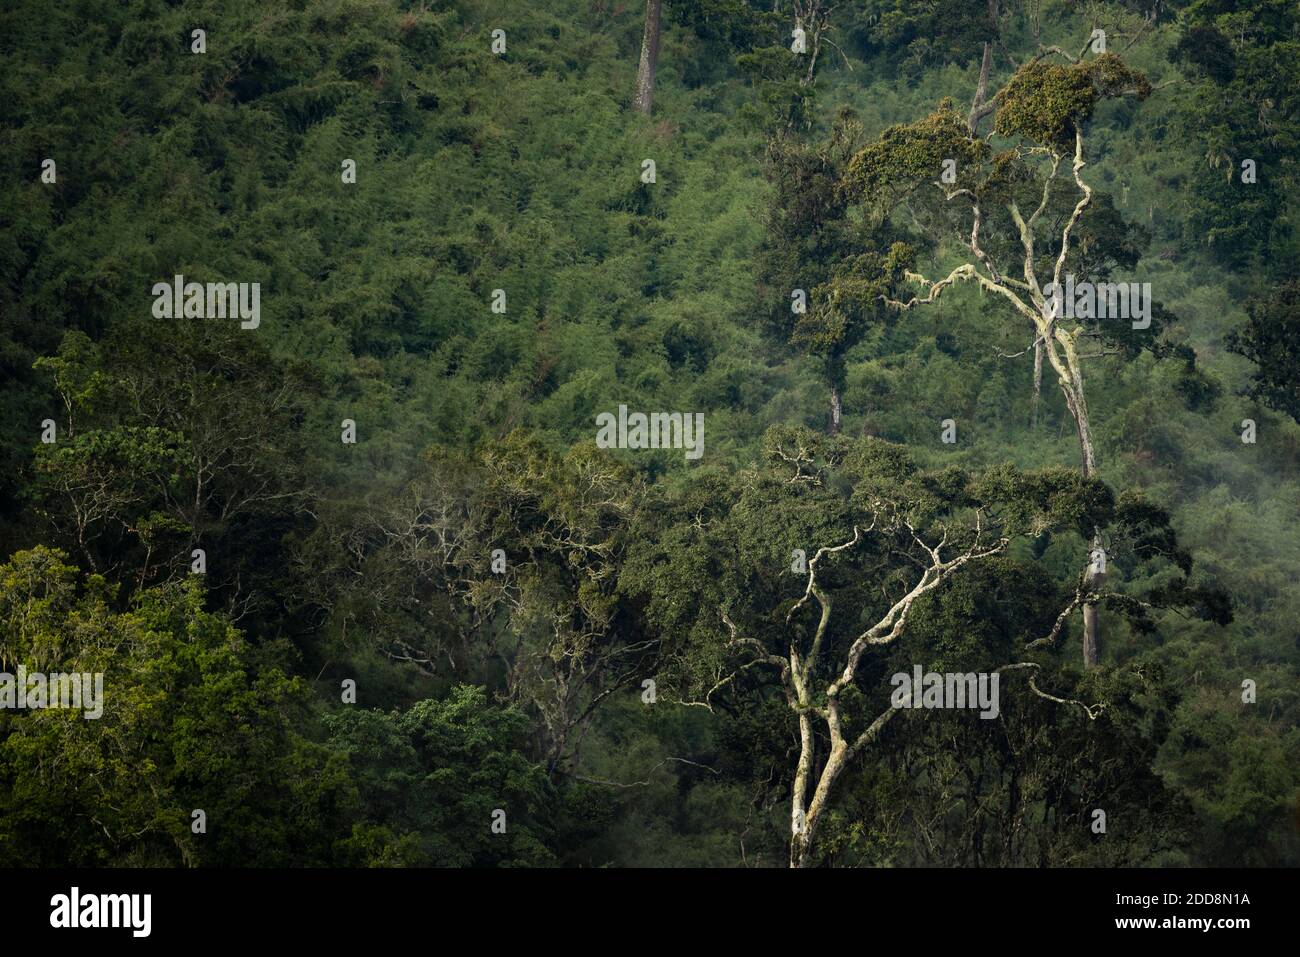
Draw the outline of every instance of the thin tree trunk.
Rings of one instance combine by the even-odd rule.
[[[811,716],[803,711],[799,716],[801,748],[792,794],[790,861],[790,868],[802,867],[806,859],[811,843],[804,805],[814,757],[814,737]]]
[[[978,83],[968,120],[969,133],[973,137],[977,136],[979,124],[982,118],[991,112],[991,108],[986,102],[993,50],[993,43],[991,39],[984,42]],[[989,0],[988,7],[991,35],[996,38],[998,27],[998,0]]]
[[[830,406],[828,428],[828,434],[835,435],[840,434],[842,423],[842,398],[838,385],[832,385],[830,392]]]
[[[1100,659],[1099,621],[1096,604],[1086,604],[1083,608],[1084,631],[1083,636],[1083,652],[1085,668],[1094,668],[1098,666]]]
[[[985,104],[992,56],[992,42],[984,42],[980,72],[976,90],[968,119],[968,130],[972,137],[977,135],[980,119],[988,112],[982,110]]]
[[[1068,390],[1062,382],[1069,409],[1075,422],[1082,456],[1082,472],[1085,478],[1093,477],[1097,470],[1097,461],[1084,394],[1082,374],[1073,346],[1066,346],[1066,358],[1072,381]],[[1099,611],[1095,603],[1086,603],[1083,608],[1083,660],[1085,668],[1095,668],[1100,661]],[[1094,530],[1094,535],[1089,551],[1089,563],[1085,581],[1089,589],[1096,588],[1100,578],[1093,561],[1093,550],[1101,547],[1100,530]]]
[[[1031,420],[1031,427],[1037,431],[1039,417],[1039,406],[1041,393],[1042,377],[1043,342],[1041,337],[1035,340],[1034,349],[1034,366]]]
[[[1083,608],[1083,656],[1085,668],[1095,668],[1100,662],[1100,643],[1098,610],[1096,604],[1085,604]],[[1101,574],[1094,557],[1097,550],[1101,548],[1100,532],[1094,534],[1090,551],[1090,562],[1086,580],[1090,590],[1099,586]]]
[[[645,23],[633,104],[633,109],[647,116],[651,114],[653,94],[660,40],[660,28],[661,0],[647,0]]]

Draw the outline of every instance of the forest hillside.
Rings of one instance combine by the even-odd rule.
[[[8,704],[0,712],[0,866],[1267,866],[1300,864],[1300,290],[1294,197],[1300,184],[1300,10],[1292,0],[535,0],[130,0],[108,5],[15,0],[0,18],[0,671],[104,675],[100,717]]]

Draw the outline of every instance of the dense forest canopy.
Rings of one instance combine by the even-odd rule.
[[[19,0],[0,11],[0,673],[103,674],[102,715],[0,702],[0,865],[625,866],[1300,865],[1300,249],[1293,198],[1300,183],[1300,8],[1291,0],[536,0],[274,0],[51,5]],[[914,673],[978,677],[982,707],[934,707]]]

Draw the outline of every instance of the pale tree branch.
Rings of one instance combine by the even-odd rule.
[[[1028,680],[1030,688],[1037,696],[1061,705],[1075,705],[1081,708],[1090,720],[1096,720],[1101,714],[1105,707],[1104,702],[1089,706],[1083,702],[1076,699],[1061,698],[1043,691],[1037,685],[1035,672],[1041,669],[1041,665],[1033,662],[1021,662],[1002,666],[994,673],[999,673],[1018,670],[1031,670]]]
[[[704,769],[718,777],[722,773],[710,766],[679,757],[668,757],[656,764],[646,772],[647,776],[645,780],[634,781],[629,783],[623,783],[588,777],[576,774],[569,775],[574,779],[585,782],[624,789],[641,786],[648,786],[651,782],[649,776],[662,767],[673,762],[684,764]]]
[[[1072,170],[1075,181],[1083,195],[1076,205],[1073,212],[1062,233],[1062,244],[1053,275],[1053,280],[1059,287],[1069,248],[1072,231],[1092,199],[1092,189],[1081,179],[1080,172],[1086,164],[1083,158],[1083,141],[1081,131],[1076,124],[1075,133],[1075,149]]]

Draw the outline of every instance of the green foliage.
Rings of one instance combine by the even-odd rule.
[[[946,160],[956,160],[959,179],[957,188],[966,184],[961,178],[968,167],[976,166],[989,156],[990,150],[986,144],[969,136],[965,118],[958,114],[950,100],[944,100],[936,111],[915,123],[892,126],[883,131],[877,140],[854,155],[846,170],[843,187],[864,202],[881,209],[888,209],[913,190],[937,180]]]
[[[1070,64],[1035,58],[1041,45],[1076,51],[1096,12],[1131,36],[1142,3],[1004,5],[996,25],[979,2],[890,0],[835,7],[815,71],[788,47],[789,19],[763,0],[667,1],[653,120],[628,110],[644,12],[637,4],[337,1],[170,4],[136,0],[94,11],[21,1],[0,12],[6,69],[0,77],[0,541],[0,666],[104,671],[106,715],[0,711],[0,862],[16,865],[703,866],[786,862],[796,727],[770,664],[739,673],[721,612],[780,656],[815,627],[791,553],[846,542],[878,513],[890,519],[822,567],[834,605],[827,663],[910,584],[924,555],[899,521],[963,545],[980,531],[1013,539],[1005,553],[968,567],[918,602],[898,645],[870,655],[844,701],[851,731],[885,707],[894,670],[994,668],[1055,625],[1100,526],[1108,559],[1101,668],[1077,671],[1077,611],[1050,647],[1031,650],[1039,688],[1102,708],[1097,719],[1033,694],[1027,670],[1004,673],[1001,720],[928,712],[901,716],[839,782],[815,859],[829,865],[1294,865],[1297,845],[1300,507],[1293,214],[1297,136],[1296,11],[1290,0],[1169,2],[1129,48]],[[1006,323],[1005,302],[967,286],[900,322],[880,301],[918,293],[907,272],[946,275],[977,195],[993,238],[984,250],[1014,277],[1023,254],[1008,204],[1037,209],[1052,146],[1069,185],[1074,131],[1085,123],[1091,203],[1073,231],[1066,272],[1151,281],[1160,302],[1150,331],[1114,324],[1089,333],[1089,398],[1103,470],[1082,480],[1069,415],[1049,379],[1031,429],[1029,332]],[[705,413],[706,458],[594,449],[594,416],[618,406]],[[262,325],[152,318],[149,288],[181,272],[191,281],[260,281]],[[1052,188],[1039,220],[1037,253],[1054,262],[1078,196]],[[970,136],[966,110],[990,38],[996,132]],[[1096,805],[1125,823],[1102,839],[1086,827]],[[823,435],[827,391],[843,404],[841,435]],[[208,24],[208,53],[188,53],[196,20]],[[360,705],[338,702],[343,678],[358,680]],[[938,443],[938,422],[959,422],[959,444]],[[339,443],[341,419],[358,422],[359,444]],[[207,578],[188,574],[196,547],[207,551]],[[510,34],[505,57],[488,47],[496,25]],[[1241,703],[1242,679],[1258,681],[1259,704]],[[36,439],[46,417],[59,423],[54,446]],[[1258,444],[1240,442],[1242,419],[1257,421]],[[656,160],[658,183],[639,182],[642,159]],[[43,159],[57,159],[57,183],[39,181]],[[208,834],[190,831],[193,809],[207,811]],[[342,159],[357,161],[357,183],[340,181]],[[934,188],[950,158],[958,179]]]
[[[346,756],[366,815],[339,844],[340,861],[351,866],[543,866],[553,861],[545,819],[552,798],[546,774],[521,753],[528,721],[518,710],[490,706],[482,688],[458,686],[443,700],[422,700],[404,711],[340,710],[326,717],[329,751]],[[492,833],[493,813],[505,810],[505,834]]]
[[[1150,83],[1143,74],[1128,67],[1115,53],[1103,53],[1094,58],[1065,66],[1040,60],[1030,62],[1016,72],[1001,91],[995,118],[995,131],[1002,136],[1022,138],[1038,144],[1064,146],[1074,139],[1075,132],[1091,118],[1099,99],[1131,93],[1139,99],[1145,99],[1151,92]]]
[[[345,765],[302,737],[299,730],[308,711],[305,684],[276,667],[255,667],[249,646],[225,618],[205,611],[198,580],[139,592],[130,610],[113,609],[114,588],[98,575],[83,576],[56,551],[39,548],[14,554],[0,569],[0,614],[5,636],[0,653],[8,671],[21,664],[32,671],[103,674],[103,716],[85,719],[79,710],[0,711],[0,855],[7,865],[243,865],[282,866],[312,862],[329,853],[329,826],[348,789]],[[194,808],[205,811],[210,830],[201,836],[190,831]]]
[[[1187,208],[1184,236],[1186,243],[1202,248],[1219,262],[1239,269],[1248,265],[1273,274],[1272,262],[1285,262],[1294,256],[1294,238],[1290,215],[1279,215],[1296,184],[1295,154],[1300,134],[1300,102],[1295,95],[1300,48],[1300,19],[1294,5],[1280,0],[1255,0],[1231,5],[1196,1],[1184,13],[1184,32],[1168,51],[1168,59],[1185,67],[1192,88],[1177,106],[1177,129],[1194,144],[1192,168],[1184,195]],[[1250,158],[1258,171],[1255,183],[1244,182],[1242,162]]]
[[[832,819],[823,847],[825,864],[845,866],[1174,866],[1187,862],[1186,831],[1194,817],[1188,803],[1149,770],[1157,749],[1168,740],[1171,709],[1177,704],[1157,669],[1148,664],[1098,680],[1076,677],[1074,687],[1053,690],[1105,702],[1106,708],[1095,722],[1028,693],[1023,679],[1005,678],[999,721],[986,721],[972,715],[913,714],[891,724],[886,736],[889,750],[857,771],[850,795]],[[1121,842],[1091,832],[1093,810],[1106,808],[1110,836],[1121,821],[1127,837]],[[985,583],[972,580],[969,591]]]
[[[1250,359],[1257,367],[1248,391],[1249,395],[1300,421],[1300,281],[1288,280],[1258,296],[1252,297],[1246,304],[1248,319],[1246,326],[1228,336],[1228,348]]]
[[[847,13],[846,37],[866,59],[874,59],[910,80],[918,79],[926,69],[948,63],[964,63],[979,57],[982,43],[993,38],[995,32],[990,24],[986,6],[961,0],[868,0]]]

